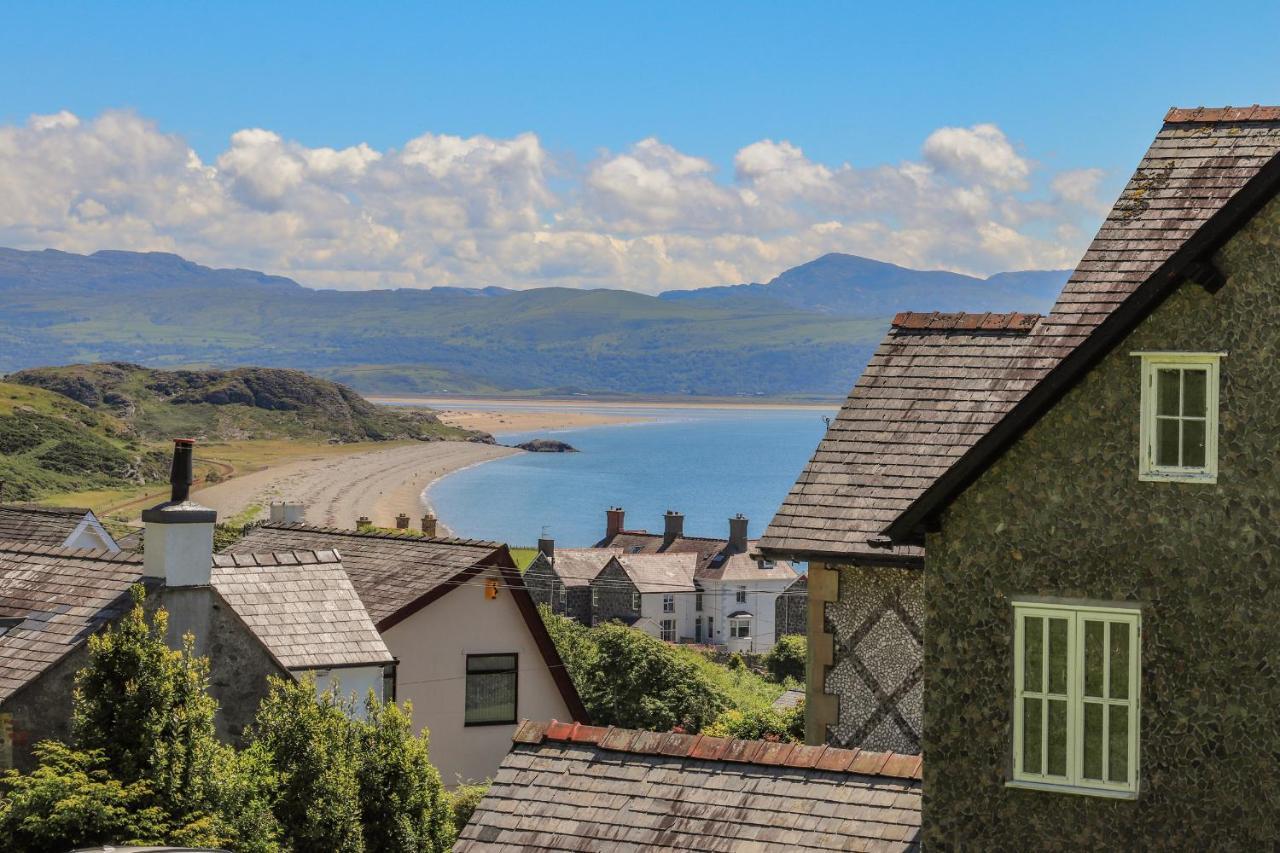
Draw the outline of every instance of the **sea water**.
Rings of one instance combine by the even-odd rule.
[[[757,538],[777,510],[825,432],[824,418],[834,416],[836,410],[724,408],[616,409],[574,409],[649,418],[643,422],[499,435],[499,443],[513,445],[538,437],[551,437],[573,445],[579,453],[522,453],[465,469],[438,480],[427,489],[426,499],[456,536],[495,540],[530,547],[544,532],[561,547],[588,547],[604,536],[605,512],[611,505],[624,507],[626,528],[662,532],[665,511],[683,512],[685,535],[728,537],[728,518],[740,512],[749,518],[749,535]]]

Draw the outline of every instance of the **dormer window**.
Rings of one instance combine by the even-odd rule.
[[[1140,478],[1145,481],[1217,482],[1217,458],[1219,363],[1223,353],[1153,353],[1133,353],[1142,359]]]

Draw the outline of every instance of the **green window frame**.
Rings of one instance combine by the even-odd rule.
[[[1141,383],[1141,437],[1139,475],[1141,480],[1215,483],[1217,476],[1220,364],[1222,353],[1133,353],[1142,359]]]
[[[1137,608],[1046,604],[1037,602],[1014,603],[1015,634],[1014,642],[1013,775],[1010,785],[1106,796],[1133,797],[1138,793],[1139,766],[1141,613]]]

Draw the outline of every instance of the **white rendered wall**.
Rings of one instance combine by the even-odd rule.
[[[357,719],[364,719],[366,710],[365,705],[367,696],[371,690],[380,701],[384,699],[383,692],[383,668],[379,666],[368,666],[309,671],[315,676],[317,694],[323,693],[336,684],[342,697],[349,698],[354,694],[355,700],[355,707],[353,716]],[[305,673],[299,671],[294,674],[300,676]]]
[[[146,523],[144,545],[144,572],[145,576],[165,579],[167,586],[205,586],[210,584],[211,575],[214,525],[210,523],[153,523]]]

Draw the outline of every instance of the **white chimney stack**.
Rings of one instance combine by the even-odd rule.
[[[274,523],[301,524],[305,523],[306,505],[299,503],[271,503],[269,507],[269,520]]]
[[[168,587],[205,586],[210,584],[213,549],[213,532],[217,512],[188,499],[192,476],[193,439],[176,439],[170,477],[171,489],[170,500],[144,511],[141,516],[145,526],[144,541],[144,576],[163,579]]]

